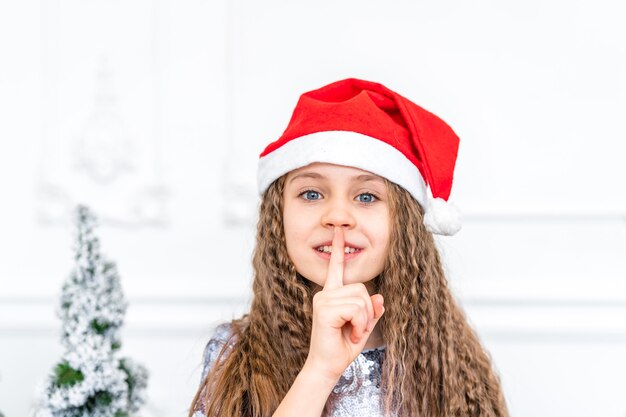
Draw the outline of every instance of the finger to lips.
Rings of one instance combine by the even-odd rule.
[[[327,278],[325,284],[324,289],[335,289],[343,286],[344,249],[344,241],[343,230],[337,226],[334,229],[334,234],[333,238],[331,255],[329,263]]]

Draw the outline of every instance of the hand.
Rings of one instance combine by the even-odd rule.
[[[359,283],[343,285],[344,263],[344,235],[341,227],[335,227],[332,248],[327,277],[323,289],[314,295],[313,302],[313,318],[310,350],[305,366],[317,372],[321,372],[327,377],[339,379],[347,367],[363,349],[371,333],[384,311],[382,295],[378,294],[370,296],[364,284]]]

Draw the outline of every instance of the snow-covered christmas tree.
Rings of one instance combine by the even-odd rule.
[[[145,389],[147,385],[147,372],[144,367],[127,358],[118,358],[121,345],[120,332],[127,306],[122,291],[116,265],[101,257],[99,239],[92,233],[97,220],[86,206],[78,206],[76,210],[75,267],[63,286],[58,313],[63,322],[62,341],[65,353],[48,377],[40,395],[40,404],[35,413],[35,417],[125,417],[134,415],[145,401]]]

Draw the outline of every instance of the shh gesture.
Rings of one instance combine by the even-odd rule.
[[[307,364],[327,377],[338,379],[349,365],[363,349],[371,333],[384,311],[382,295],[378,294],[370,296],[364,284],[358,283],[344,285],[343,281],[344,267],[344,236],[342,228],[335,226],[334,232],[331,257],[329,263],[327,277],[323,289],[314,295],[313,302],[313,317],[311,341]]]

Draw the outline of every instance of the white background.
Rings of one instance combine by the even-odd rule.
[[[243,313],[250,298],[250,264],[257,199],[255,187],[256,158],[264,146],[283,132],[299,94],[345,77],[358,77],[383,83],[445,119],[462,138],[452,198],[465,214],[465,228],[456,236],[439,240],[451,285],[494,360],[512,415],[522,417],[626,417],[626,194],[624,190],[626,141],[626,33],[624,5],[617,0],[494,2],[432,1],[219,1],[3,0],[0,4],[0,409],[8,417],[27,416],[35,399],[33,390],[63,352],[58,341],[60,324],[54,313],[60,286],[72,268],[72,240],[67,215],[76,202],[87,202],[103,219],[98,232],[104,253],[117,263],[130,305],[123,333],[123,352],[150,368],[149,401],[143,416],[185,416],[198,383],[201,352],[215,324]]]

